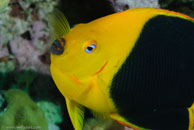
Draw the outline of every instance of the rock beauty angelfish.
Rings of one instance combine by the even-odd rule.
[[[83,125],[85,107],[91,110],[97,117],[106,118],[110,118],[135,129],[140,130],[191,130],[193,129],[194,91],[194,19],[183,14],[160,9],[146,8],[132,9],[106,16],[84,24],[79,24],[71,29],[64,15],[59,11],[54,11],[54,14],[50,16],[50,23],[52,31],[52,35],[55,39],[51,47],[51,63],[50,68],[52,76],[58,88],[65,98],[69,115],[75,130],[81,130]]]

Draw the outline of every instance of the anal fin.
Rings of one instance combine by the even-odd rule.
[[[131,123],[126,120],[121,116],[115,113],[112,113],[110,116],[111,119],[114,120],[123,125],[131,128],[135,130],[148,130],[150,129],[146,129],[135,125]]]

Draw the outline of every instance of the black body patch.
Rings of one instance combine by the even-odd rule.
[[[194,101],[194,23],[190,21],[175,17],[159,15],[149,20],[145,25],[133,49],[120,69],[113,79],[110,92],[116,106],[120,115],[133,124],[142,127],[155,130],[188,130],[189,122],[189,115],[187,108],[191,106]]]

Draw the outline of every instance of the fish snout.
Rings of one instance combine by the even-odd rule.
[[[51,46],[51,53],[55,55],[59,55],[63,53],[64,49],[65,41],[66,40],[62,38],[60,39],[56,39]]]

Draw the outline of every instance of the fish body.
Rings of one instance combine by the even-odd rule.
[[[103,17],[85,24],[79,24],[70,29],[64,17],[61,13],[57,13],[57,17],[53,21],[54,31],[56,35],[56,39],[51,48],[51,65],[50,67],[52,76],[58,88],[65,98],[69,114],[75,130],[81,130],[83,125],[84,115],[84,107],[89,108],[97,117],[106,118],[110,118],[135,129],[144,130],[193,130],[193,115],[192,110],[194,110],[194,43],[194,19],[188,16],[178,13],[160,9],[144,8],[133,9]]]

